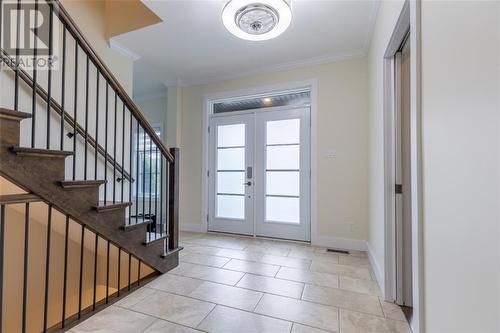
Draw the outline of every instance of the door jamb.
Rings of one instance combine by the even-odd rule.
[[[420,66],[421,62],[420,43],[420,21],[421,5],[419,1],[406,0],[384,55],[384,154],[385,242],[385,267],[384,276],[381,282],[385,300],[394,301],[396,296],[395,263],[395,216],[394,165],[395,157],[394,144],[395,140],[393,131],[394,123],[395,100],[393,63],[394,55],[401,44],[408,30],[410,30],[411,66],[411,103],[410,110],[411,160],[412,214],[411,218],[412,232],[412,266],[413,276],[412,280],[413,294],[413,316],[410,324],[414,332],[418,332],[424,329],[423,288],[423,241],[422,212],[422,165],[421,124],[421,85]]]
[[[208,232],[208,194],[209,188],[208,184],[209,156],[209,135],[208,131],[209,123],[209,115],[212,114],[214,101],[231,98],[240,97],[244,97],[305,88],[310,89],[310,119],[311,123],[310,134],[310,167],[311,171],[310,188],[310,204],[311,244],[316,244],[318,239],[317,230],[317,107],[318,85],[317,79],[311,79],[307,80],[286,82],[272,85],[262,86],[229,91],[204,94],[203,99],[202,148],[202,193],[201,197],[202,203],[202,215],[201,228],[200,232]]]

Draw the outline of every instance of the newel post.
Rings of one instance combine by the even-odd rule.
[[[169,251],[178,248],[179,232],[179,202],[180,160],[180,148],[170,148],[170,152],[174,158],[174,162],[169,163],[169,184],[168,188],[169,192],[169,203],[168,201],[169,209]]]

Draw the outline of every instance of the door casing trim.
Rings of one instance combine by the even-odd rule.
[[[209,170],[209,134],[208,130],[209,124],[209,117],[213,112],[213,102],[218,100],[267,94],[277,92],[286,92],[286,91],[306,88],[310,90],[310,119],[311,123],[310,134],[310,166],[311,170],[310,191],[311,244],[316,245],[319,240],[317,233],[318,228],[317,225],[317,111],[318,79],[308,79],[308,80],[284,82],[279,84],[260,86],[235,90],[205,94],[203,97],[202,150],[202,213],[201,230],[208,233],[208,218],[207,220],[209,205],[209,184],[207,175]]]

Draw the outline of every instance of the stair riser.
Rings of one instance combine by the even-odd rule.
[[[0,145],[1,149],[19,145],[20,141],[20,123],[18,120],[8,119],[0,119]]]

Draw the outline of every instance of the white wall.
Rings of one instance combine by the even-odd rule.
[[[500,198],[499,193],[499,150],[500,40],[500,2],[463,1],[457,2],[423,1],[422,6],[422,107],[424,224],[425,326],[428,332],[500,332],[499,255]]]
[[[211,84],[183,88],[182,95],[183,100],[182,104],[181,163],[180,215],[181,223],[201,224],[202,218],[202,159],[202,122],[203,116],[202,99],[205,94],[311,79],[318,79],[318,112],[317,116],[318,130],[317,169],[318,183],[317,195],[318,215],[318,235],[323,241],[328,242],[333,246],[334,237],[346,239],[364,240],[356,245],[364,246],[367,235],[367,101],[367,74],[366,59],[354,59],[333,63]],[[335,158],[326,158],[333,152],[337,154]]]
[[[381,1],[368,56],[369,98],[368,132],[369,142],[368,150],[369,154],[369,231],[368,244],[373,260],[374,267],[379,283],[383,288],[385,257],[384,242],[384,229],[384,134],[383,83],[383,60],[384,54],[404,3],[403,1]]]
[[[450,2],[444,1],[423,1],[421,12],[422,137],[423,169],[423,289],[424,324],[422,332],[498,332],[500,328],[500,289],[499,223],[500,189],[500,120],[499,115],[500,97],[500,3],[473,1]],[[402,7],[402,2],[384,2],[380,6],[369,55],[369,157],[369,193],[369,247],[381,271],[379,282],[383,285],[384,254],[383,113],[383,55]]]

